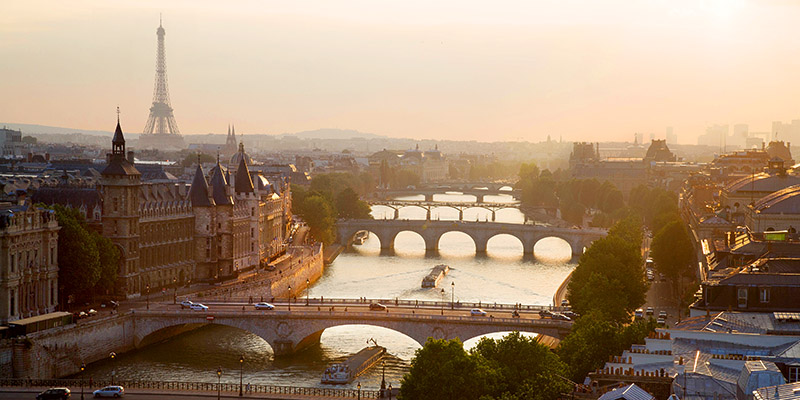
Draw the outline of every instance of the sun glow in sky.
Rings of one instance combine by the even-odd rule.
[[[245,133],[280,133],[322,128],[346,128],[398,137],[483,140],[543,140],[548,135],[569,140],[631,140],[635,132],[653,133],[662,138],[666,127],[673,126],[681,142],[690,143],[711,124],[749,123],[751,131],[768,131],[772,120],[800,119],[800,46],[796,21],[800,19],[800,2],[776,0],[525,0],[515,1],[387,0],[231,1],[79,0],[0,2],[0,121],[111,131],[119,104],[127,132],[141,132],[152,100],[159,12],[165,21],[170,96],[182,133],[224,133],[230,121]]]

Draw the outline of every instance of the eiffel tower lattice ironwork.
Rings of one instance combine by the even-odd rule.
[[[180,134],[175,120],[170,102],[167,81],[166,67],[165,46],[164,41],[165,31],[160,22],[157,32],[158,43],[157,50],[156,75],[153,102],[148,120],[143,131],[144,134]]]

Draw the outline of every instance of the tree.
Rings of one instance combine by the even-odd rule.
[[[694,250],[687,232],[681,220],[675,220],[666,225],[659,231],[655,235],[651,248],[651,254],[657,270],[674,280],[683,275],[691,274],[691,266],[694,261]]]
[[[492,392],[493,397],[501,399],[522,399],[545,400],[558,398],[560,394],[570,390],[570,384],[559,377],[567,376],[567,366],[546,346],[540,343],[539,339],[524,336],[517,332],[513,332],[498,340],[483,338],[471,352],[472,356],[480,357],[488,362],[488,366],[498,375],[496,385]]]
[[[194,165],[199,162],[200,164],[207,163],[214,163],[217,159],[213,156],[208,154],[202,153],[197,153],[195,154],[189,154],[185,157],[181,163],[182,167],[190,167]]]
[[[352,188],[348,187],[338,193],[336,200],[336,210],[337,208],[339,218],[345,218],[372,219],[371,210],[369,204],[359,199],[358,195]]]
[[[575,201],[571,201],[564,204],[562,204],[560,208],[561,210],[561,215],[562,219],[574,225],[581,226],[583,225],[583,220],[585,213],[585,209],[584,205]]]
[[[401,390],[397,399],[404,400],[424,400],[431,399],[454,400],[479,400],[484,394],[489,394],[494,386],[492,372],[486,363],[480,363],[480,358],[470,356],[464,349],[460,340],[440,340],[429,338],[423,347],[417,350],[411,362],[411,367],[401,380]]]
[[[312,236],[318,241],[322,242],[327,245],[331,244],[335,238],[334,225],[335,227],[335,212],[327,199],[318,194],[311,194],[305,198],[301,206],[302,213],[301,215],[308,225]]]
[[[99,294],[106,294],[113,293],[119,269],[120,253],[118,247],[112,243],[109,239],[104,237],[96,232],[92,231],[91,234],[99,253],[99,269],[100,275],[95,287],[95,292]]]
[[[100,279],[101,273],[99,254],[95,241],[86,228],[84,219],[78,210],[57,204],[53,206],[56,212],[56,217],[61,228],[58,234],[58,245],[59,283],[63,288],[63,296],[73,296],[77,299],[84,299],[89,297],[89,292]]]

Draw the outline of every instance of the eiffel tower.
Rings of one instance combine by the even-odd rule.
[[[148,120],[139,141],[139,148],[172,149],[183,149],[185,145],[178,129],[170,102],[167,81],[165,47],[165,31],[160,21],[157,31],[157,48],[156,75],[153,101]]]

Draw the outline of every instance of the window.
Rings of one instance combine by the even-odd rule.
[[[113,198],[113,210],[114,212],[118,211],[118,207],[119,201],[117,197]]]
[[[747,296],[748,298],[747,288],[738,288],[737,293],[738,291],[738,307],[742,308],[746,308],[747,306]]]
[[[760,302],[763,303],[769,303],[770,299],[770,288],[761,288],[759,289],[760,297]]]
[[[798,382],[800,382],[800,367],[789,367],[788,373],[789,383]]]
[[[16,260],[16,254],[11,254],[10,259],[11,273],[13,273],[15,272]]]
[[[9,311],[9,315],[13,316],[16,315],[15,310],[16,306],[15,301],[15,291],[12,289],[10,292],[10,298],[9,307],[10,307]]]

